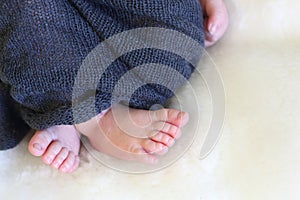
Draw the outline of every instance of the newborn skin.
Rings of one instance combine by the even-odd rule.
[[[228,16],[227,9],[223,1],[224,0],[200,0],[201,5],[203,10],[204,19],[205,37],[205,47],[209,47],[215,44],[224,34],[228,26]]]
[[[145,163],[154,164],[158,162],[159,156],[164,155],[181,135],[181,128],[187,124],[189,117],[187,113],[173,109],[163,109],[155,111],[140,110],[121,106],[117,106],[115,110],[111,108],[104,114],[97,116],[83,123],[74,125],[65,125],[55,126],[42,130],[36,131],[29,144],[28,148],[32,155],[37,156],[41,156],[44,162],[62,172],[70,173],[77,169],[79,165],[80,134],[87,136],[93,147],[97,150],[120,159],[129,160],[134,160]],[[228,25],[228,15],[223,0],[200,0],[204,15],[205,39],[205,46],[208,47],[213,45],[222,37],[226,30]],[[123,113],[129,111],[130,119],[120,120],[116,120],[115,114]]]

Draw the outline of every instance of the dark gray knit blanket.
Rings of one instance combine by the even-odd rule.
[[[103,41],[119,33],[137,28],[148,27],[157,27],[175,30],[192,38],[203,47],[204,43],[203,18],[201,7],[198,0],[7,0],[0,2],[0,125],[0,149],[6,149],[14,147],[23,137],[29,128],[42,129],[55,125],[68,125],[85,121],[87,117],[84,111],[80,119],[75,122],[72,111],[72,93],[76,75],[83,61],[92,50]],[[111,64],[102,75],[97,87],[96,94],[91,94],[83,89],[83,99],[91,95],[96,95],[95,106],[98,114],[112,105],[112,93],[117,82],[126,72],[140,65],[151,63],[156,63],[172,67],[188,80],[195,67],[179,55],[159,49],[143,48],[122,55]],[[155,104],[164,105],[168,99],[174,95],[174,91],[159,84],[145,84],[134,92],[130,97],[129,107],[148,109]],[[182,85],[170,77],[170,82],[178,87]],[[118,50],[113,47],[108,47],[111,52]],[[143,80],[140,76],[135,78]]]

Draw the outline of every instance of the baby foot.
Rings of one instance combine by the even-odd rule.
[[[79,164],[79,159],[78,155],[80,146],[80,133],[76,130],[74,126],[68,125],[61,125],[59,126],[54,126],[41,131],[37,131],[31,139],[28,148],[32,155],[37,156],[42,156],[43,162],[57,169],[62,172],[66,172],[70,173],[77,169]]]
[[[206,36],[205,41],[205,47],[208,47],[214,45],[224,34],[227,28],[228,24],[228,16],[227,9],[223,1],[224,0],[200,0],[200,3],[202,7],[204,17],[204,21],[205,35]]]
[[[155,111],[151,111],[134,109],[121,106],[111,108],[102,118],[95,117],[87,122],[75,126],[82,134],[86,135],[95,149],[117,158],[125,160],[134,160],[149,164],[154,164],[158,162],[157,155],[164,155],[180,136],[181,134],[181,127],[185,125],[188,121],[188,115],[187,113],[172,109],[163,109]]]

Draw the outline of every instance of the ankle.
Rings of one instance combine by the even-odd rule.
[[[96,115],[95,117],[94,117],[87,121],[79,124],[76,124],[74,125],[77,131],[83,135],[84,135],[88,137],[90,133],[94,132],[94,131],[98,126],[97,121],[98,123],[98,119]]]

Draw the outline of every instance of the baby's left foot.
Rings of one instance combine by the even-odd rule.
[[[80,135],[73,125],[62,125],[58,126],[54,126],[44,130],[36,131],[34,135],[31,139],[29,143],[28,148],[31,154],[35,156],[41,156],[44,163],[50,165],[54,168],[59,169],[59,171],[68,173],[72,172],[78,168],[79,162],[79,156],[78,156],[80,145]]]

